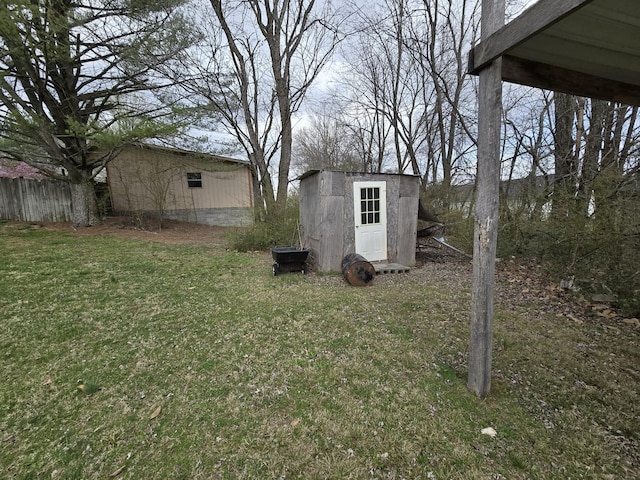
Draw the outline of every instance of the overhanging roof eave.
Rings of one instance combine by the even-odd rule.
[[[506,55],[502,57],[502,79],[509,82],[586,97],[617,102],[629,105],[640,106],[640,86],[591,75],[541,63],[526,60]]]
[[[502,58],[502,79],[510,82],[582,96],[640,106],[640,53],[631,47],[640,33],[640,3],[632,0],[540,0],[522,14],[473,47],[469,54],[468,73],[475,75],[498,59]]]
[[[504,55],[514,48],[563,19],[567,16],[591,3],[594,0],[539,0],[538,2],[526,10],[519,16],[473,47],[469,55],[468,73],[475,75],[497,58]]]

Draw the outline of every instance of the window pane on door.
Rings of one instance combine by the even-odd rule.
[[[360,203],[361,209],[361,222],[363,225],[370,224],[380,224],[380,187],[369,187],[360,189],[360,195],[361,199]]]

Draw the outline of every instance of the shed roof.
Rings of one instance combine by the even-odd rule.
[[[469,57],[469,73],[476,74],[498,57],[502,57],[502,79],[511,82],[584,96],[616,101],[632,105],[640,105],[640,0],[540,0],[519,16],[478,44],[471,51]]]
[[[351,176],[356,176],[360,175],[365,176],[383,176],[381,175],[390,176],[419,177],[413,174],[386,172],[375,173],[373,172],[349,171],[340,170],[324,169],[312,169],[307,171],[298,177],[298,181],[314,175],[318,174],[322,172],[330,172],[343,174]]]

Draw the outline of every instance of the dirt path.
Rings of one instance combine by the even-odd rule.
[[[162,230],[154,223],[141,224],[128,217],[107,217],[101,225],[83,228],[75,228],[70,222],[42,223],[44,229],[58,231],[63,231],[79,235],[111,235],[126,238],[134,238],[154,241],[171,244],[198,243],[209,244],[213,243],[218,244],[222,242],[224,234],[229,228],[168,220],[164,220]]]

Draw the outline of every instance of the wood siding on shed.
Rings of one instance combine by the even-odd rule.
[[[311,249],[311,260],[317,271],[341,271],[341,260],[348,254],[355,252],[355,235],[353,183],[365,181],[386,181],[387,217],[387,246],[388,260],[410,266],[415,265],[415,246],[417,230],[419,191],[419,179],[415,176],[388,174],[374,174],[332,171],[318,171],[307,175],[300,181],[300,219],[302,230],[302,246]]]

